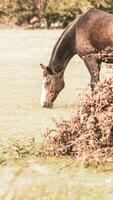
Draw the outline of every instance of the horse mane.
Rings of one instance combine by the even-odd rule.
[[[68,34],[73,27],[74,29],[74,25],[76,24],[77,19],[75,19],[75,20],[68,24],[66,28],[65,28],[63,32],[57,41],[53,49],[50,61],[50,65],[52,61],[55,56],[58,49],[62,42]]]

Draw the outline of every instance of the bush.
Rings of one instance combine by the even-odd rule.
[[[55,22],[59,21],[65,26],[71,21],[84,12],[90,8],[94,7],[103,10],[113,13],[113,1],[111,0],[78,0],[61,0],[40,0],[12,0],[0,0],[0,23],[6,24],[9,25],[10,23],[19,25],[28,24],[30,23],[30,21],[34,16],[39,18],[40,19],[44,17],[46,18],[48,26],[49,28],[51,25],[51,23],[55,23]]]
[[[1,17],[5,16],[3,15],[7,16],[8,22],[11,23],[9,22],[14,22],[14,24],[20,25],[25,24],[29,24],[31,18],[35,16],[39,16],[41,15],[41,11],[40,7],[39,0],[12,0],[14,1],[10,0],[7,0],[7,2],[4,0],[1,2],[0,3],[0,9]]]
[[[104,10],[109,12],[112,11],[113,5],[112,0],[95,0],[97,1],[91,0],[78,0],[80,1],[74,0],[69,0],[71,1],[65,0],[61,0],[63,1],[57,0],[49,0],[46,7],[44,15],[47,20],[48,24],[48,27],[50,27],[50,24],[56,22],[56,21],[60,21],[63,22],[63,26],[65,27],[71,21],[86,11],[90,8],[95,8]]]
[[[48,24],[48,27],[50,27],[50,24],[55,22],[58,21],[62,22],[64,27],[71,21],[76,18],[76,17],[82,13],[82,12],[81,8],[77,5],[78,3],[72,0],[69,3],[67,0],[63,0],[62,2],[58,0],[57,1],[53,0],[49,0],[45,11],[44,15],[47,20]]]
[[[97,165],[101,163],[108,162],[113,162],[113,77],[109,78],[111,79],[106,80],[102,83],[99,83],[92,94],[86,98],[82,105],[79,109],[77,114],[73,118],[69,120],[61,121],[58,123],[56,123],[56,128],[51,130],[52,129],[46,131],[46,140],[45,138],[46,145],[46,149],[45,154],[48,156],[59,156],[63,155],[69,156],[69,155],[74,157],[76,161],[84,161],[84,164],[95,164]]]

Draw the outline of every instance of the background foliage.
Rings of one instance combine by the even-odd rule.
[[[63,26],[65,26],[71,21],[78,16],[90,8],[96,8],[107,11],[108,12],[113,13],[113,0],[61,0],[12,0],[0,0],[0,22],[1,24],[12,25],[21,25],[25,24],[29,25],[30,21],[33,17],[37,17],[38,19],[38,24],[42,20],[40,19],[45,18],[47,22],[47,26],[50,27],[52,23],[58,22],[58,21],[62,23]]]

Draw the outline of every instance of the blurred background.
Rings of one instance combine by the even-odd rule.
[[[61,0],[11,0],[0,0],[0,25],[3,26],[7,26],[11,27],[18,26],[22,26],[25,28],[33,29],[42,28],[63,28],[71,21],[83,13],[90,8],[95,8],[103,10],[108,12],[113,13],[113,0]]]

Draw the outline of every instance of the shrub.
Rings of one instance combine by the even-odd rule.
[[[29,24],[31,19],[35,16],[40,18],[45,17],[47,21],[48,27],[50,27],[51,23],[55,23],[57,21],[63,22],[63,26],[65,26],[71,21],[84,12],[90,8],[94,7],[103,10],[113,13],[113,1],[111,0],[78,0],[61,0],[40,0],[12,0],[0,0],[0,23],[6,24],[9,25],[10,23],[20,25],[25,24]]]
[[[56,123],[56,127],[54,130],[48,129],[46,132],[46,140],[47,150],[44,152],[49,156],[70,155],[74,157],[76,161],[84,161],[84,164],[92,164],[92,163],[97,165],[101,163],[108,162],[113,162],[113,77],[109,78],[111,79],[106,80],[102,83],[99,83],[92,94],[86,99],[78,111],[78,112],[72,119],[64,121],[60,121],[59,123]]]

